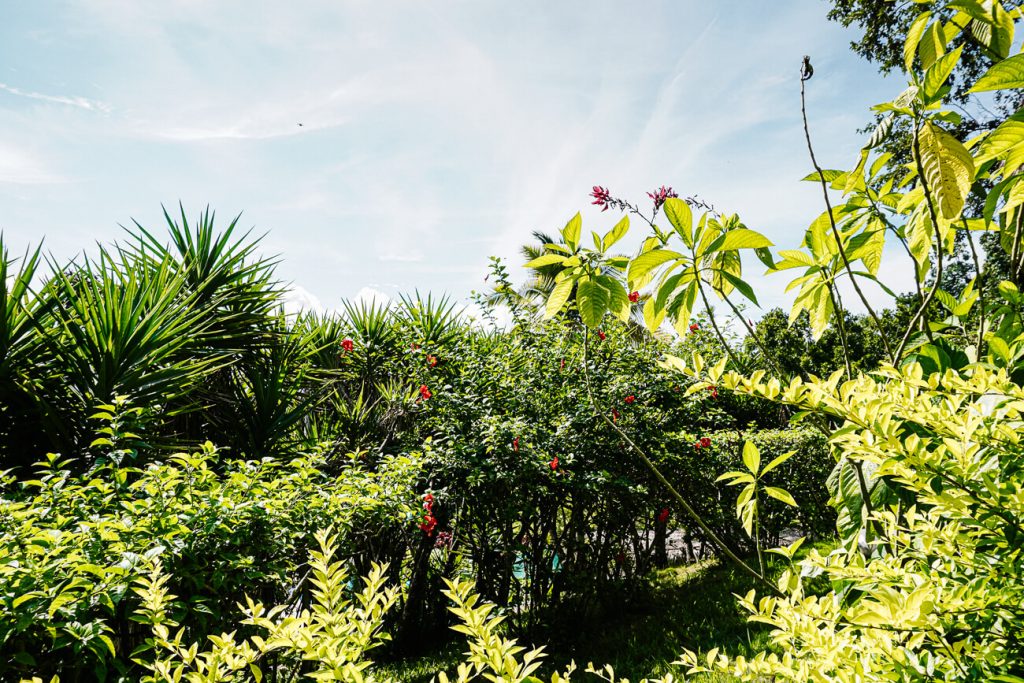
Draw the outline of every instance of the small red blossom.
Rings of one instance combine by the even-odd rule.
[[[612,198],[608,189],[601,186],[593,186],[592,191],[590,194],[594,199],[591,204],[595,205],[602,206],[602,211],[606,211],[610,206]]]
[[[702,437],[694,443],[694,447],[698,450],[702,448],[706,448],[711,446],[711,439],[708,437]]]
[[[638,291],[634,291],[629,294],[629,301],[632,303],[636,303],[640,300],[640,295]]]
[[[552,471],[558,470],[557,469],[559,465],[559,460],[558,456],[554,456],[554,458],[550,461],[549,466]]]
[[[700,329],[698,324],[696,323],[691,323],[689,326],[689,331],[692,333],[697,331]]]
[[[515,437],[512,442],[512,444],[514,452],[518,452],[519,450],[519,438]]]
[[[353,340],[349,338],[345,338],[341,343],[342,348],[346,352],[352,352],[354,349],[354,344]]]
[[[436,356],[427,354],[426,361],[429,367],[436,367],[438,363],[438,360]]]
[[[426,493],[423,498],[424,503],[429,505],[433,503],[434,499],[433,495],[430,493]]]
[[[619,412],[614,408],[613,407],[611,411],[612,415],[613,423],[617,423],[618,419],[620,416]]]
[[[653,200],[655,212],[663,205],[667,198],[678,198],[678,194],[670,187],[661,186],[661,187],[653,192],[647,192],[648,196]]]
[[[425,385],[421,385],[419,389],[420,400],[426,400],[432,398],[432,393],[429,388]]]
[[[604,331],[598,328],[597,333],[599,337],[602,341],[606,339],[606,333],[602,332]]]
[[[420,345],[416,344],[418,343],[412,342],[414,343],[410,343],[410,349],[412,350],[416,350],[420,349]]]
[[[432,536],[437,524],[437,519],[431,514],[427,514],[424,518],[423,522],[418,525],[421,530],[428,536]]]
[[[661,524],[665,524],[668,520],[670,516],[670,512],[669,508],[664,508],[657,514],[657,521]]]
[[[718,391],[716,386],[714,385],[711,385],[707,386],[707,391],[709,391],[713,399],[717,399],[718,397]]]
[[[564,370],[565,366],[565,361],[566,360],[562,359],[560,361],[560,371],[563,370]]]
[[[624,402],[631,405],[635,402],[635,396],[633,395],[629,395],[625,397]]]

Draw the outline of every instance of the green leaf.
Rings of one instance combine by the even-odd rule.
[[[631,284],[639,281],[651,271],[667,261],[681,258],[682,254],[675,251],[664,249],[654,249],[640,254],[630,262],[628,273],[628,280]]]
[[[937,21],[929,26],[921,38],[921,42],[918,46],[918,54],[920,58],[922,69],[928,70],[945,51],[945,35],[941,27],[941,23]]]
[[[751,441],[746,441],[743,446],[742,457],[744,464],[752,474],[757,475],[760,468],[760,453],[756,445]]]
[[[741,278],[725,270],[718,270],[715,272],[727,281],[749,300],[754,304],[759,306],[756,296],[751,286]]]
[[[710,245],[706,253],[711,253],[717,251],[730,251],[749,248],[754,249],[772,247],[773,243],[760,233],[746,228],[739,228],[727,231]]]
[[[945,84],[956,65],[960,57],[963,47],[962,45],[953,51],[944,55],[935,62],[926,72],[923,85],[923,92],[926,101],[931,101],[936,98],[940,90]]]
[[[628,232],[630,223],[628,215],[623,217],[603,238],[602,245],[603,251],[607,251],[616,243]]]
[[[769,496],[796,508],[797,504],[795,500],[789,492],[783,489],[775,487],[765,486],[763,491]]]
[[[565,304],[571,294],[575,280],[571,278],[567,278],[556,284],[549,297],[546,304],[544,318],[549,319],[557,315]]]
[[[693,235],[692,233],[693,221],[692,211],[690,207],[684,200],[677,198],[669,198],[664,201],[663,209],[669,221],[686,246],[692,248],[693,244]]]
[[[665,309],[657,309],[654,297],[649,297],[645,302],[643,308],[643,315],[645,324],[648,329],[653,332],[659,328],[664,320],[665,316]]]
[[[903,51],[905,68],[908,73],[912,70],[914,58],[919,44],[924,34],[931,16],[930,12],[922,12],[915,20],[908,31]]]
[[[525,268],[537,269],[546,266],[557,264],[561,265],[565,263],[567,259],[565,256],[556,254],[544,254],[524,264]]]
[[[993,65],[975,84],[968,92],[972,93],[1024,88],[1024,54],[1016,54]]]
[[[891,131],[895,118],[895,114],[890,113],[883,118],[875,127],[868,141],[863,149],[872,149],[883,143],[888,137]]]
[[[581,318],[585,325],[592,328],[599,326],[604,316],[608,312],[611,301],[611,296],[608,290],[595,280],[587,278],[580,280],[577,286],[577,295],[576,299]]]
[[[931,192],[938,202],[942,216],[948,220],[954,220],[960,215],[973,181],[974,173],[974,162],[968,151],[958,140],[927,120],[919,133],[919,142],[920,160]]]
[[[578,247],[582,228],[582,220],[581,215],[578,211],[573,218],[569,220],[561,232],[564,240],[569,247],[574,251]]]
[[[782,464],[795,455],[796,451],[788,451],[775,458],[762,470],[761,475],[766,474],[773,470],[777,467]]]

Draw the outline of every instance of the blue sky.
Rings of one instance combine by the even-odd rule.
[[[306,2],[89,0],[35,3],[0,1],[0,231],[15,254],[41,239],[58,259],[123,234],[117,224],[161,225],[161,205],[182,202],[191,216],[209,204],[223,221],[242,211],[242,225],[268,232],[263,250],[283,257],[278,275],[296,285],[298,295],[328,308],[370,289],[390,295],[416,288],[461,297],[484,286],[488,255],[506,256],[519,276],[517,248],[536,229],[555,231],[582,208],[585,227],[607,230],[618,218],[588,205],[591,185],[609,186],[615,195],[646,202],[645,192],[663,184],[708,200],[789,249],[798,245],[806,225],[822,210],[819,188],[797,181],[810,170],[800,126],[798,69],[803,54],[811,55],[817,73],[809,84],[809,106],[819,159],[827,167],[853,166],[870,106],[901,91],[898,79],[884,79],[847,49],[852,34],[826,20],[827,2],[696,2],[388,1],[311,0]],[[760,278],[763,267],[747,264],[764,306],[784,304],[784,277]]]

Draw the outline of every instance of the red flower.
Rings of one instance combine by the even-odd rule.
[[[691,323],[689,326],[689,331],[692,333],[697,331],[700,329],[698,324],[696,323]]]
[[[611,411],[613,422],[617,422],[617,421],[620,416],[619,412],[614,408],[613,407]]]
[[[709,385],[706,389],[710,392],[713,399],[717,399],[718,397],[718,392],[717,387],[713,385]]]
[[[512,442],[513,450],[516,452],[520,451],[519,450],[519,438],[515,437]]]
[[[559,460],[558,456],[556,456],[550,461],[549,465],[551,470],[553,471],[557,470],[557,469],[559,465]]]
[[[711,441],[709,437],[703,437],[700,439],[700,443],[701,447],[706,448],[710,446],[711,445]]]
[[[419,389],[420,400],[426,400],[432,398],[432,393],[426,385],[421,385]]]
[[[598,329],[597,333],[599,337],[602,341],[606,339],[606,334],[602,331],[604,330]]]
[[[343,350],[347,352],[352,352],[354,348],[354,344],[353,340],[349,338],[345,338],[341,343]]]
[[[427,355],[426,360],[429,367],[434,367],[438,364],[438,360],[436,356],[432,355]]]
[[[648,196],[654,201],[655,212],[662,206],[667,198],[678,198],[678,194],[669,187],[662,186],[653,192],[647,192]]]
[[[423,522],[418,525],[419,527],[428,537],[433,535],[434,530],[437,525],[437,520],[432,514],[427,514],[424,518]]]
[[[428,504],[432,504],[434,500],[434,498],[431,493],[426,493],[423,498],[424,502]]]
[[[632,303],[636,303],[640,300],[640,295],[638,291],[634,291],[629,294],[629,301]]]
[[[664,508],[657,514],[657,521],[661,524],[665,524],[668,520],[670,516],[670,511],[668,508]]]
[[[410,343],[410,349],[413,350],[418,350],[420,347],[417,343],[413,342],[414,343]]]
[[[560,371],[563,370],[564,370],[565,366],[565,361],[566,360],[562,359],[560,361]]]
[[[635,401],[635,396],[633,395],[627,395],[624,400],[626,404],[633,404]]]
[[[594,197],[592,204],[602,206],[602,211],[605,211],[609,208],[612,198],[608,189],[600,186],[593,186],[590,196]]]

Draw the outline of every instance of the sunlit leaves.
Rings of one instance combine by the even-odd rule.
[[[1018,54],[996,63],[975,83],[970,92],[975,93],[1011,89],[1017,89],[1024,88],[1024,54]]]
[[[939,211],[944,219],[953,220],[959,216],[971,187],[974,175],[974,161],[961,142],[927,120],[918,133],[918,147],[919,157],[930,191],[937,200]]]
[[[669,220],[677,234],[687,247],[692,247],[693,241],[693,220],[692,211],[690,207],[685,201],[678,198],[669,198],[665,200],[663,209],[666,216]]]

